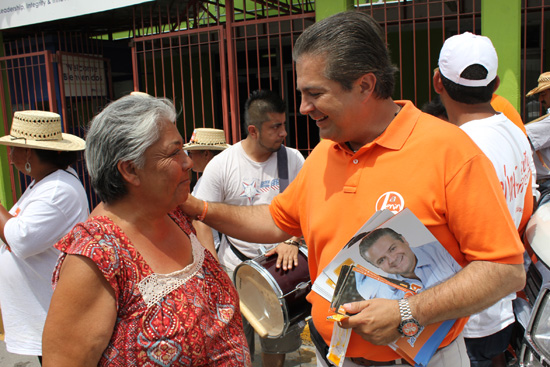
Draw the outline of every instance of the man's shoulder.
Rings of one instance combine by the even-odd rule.
[[[282,145],[284,146],[281,146],[285,148],[287,152],[287,156],[294,157],[301,161],[302,163],[304,160],[304,158],[301,152],[294,148]]]
[[[238,142],[233,145],[230,146],[218,154],[214,156],[207,166],[206,169],[213,162],[218,162],[222,161],[224,162],[233,157],[236,155],[241,154],[243,151],[241,146],[241,142]]]
[[[540,123],[543,124],[550,123],[550,113],[543,115],[538,118],[531,121],[526,124],[525,125],[526,129],[533,128],[531,127],[535,126]]]
[[[497,114],[484,118],[470,121],[461,126],[465,131],[470,130],[479,130],[483,131],[488,130],[496,130],[500,132],[506,130],[509,134],[514,135],[521,137],[525,137],[525,135],[521,129],[511,120],[507,116],[502,113],[497,113]]]

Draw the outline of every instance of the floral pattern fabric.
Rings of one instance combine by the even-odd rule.
[[[63,252],[56,267],[53,278],[54,286],[57,282],[61,265],[67,254],[76,254],[88,257],[96,264],[114,290],[118,314],[113,335],[100,361],[99,366],[251,366],[250,356],[242,328],[242,322],[238,302],[238,295],[230,279],[210,253],[199,244],[189,220],[181,211],[176,210],[169,215],[191,239],[193,247],[193,263],[181,270],[170,274],[155,274],[119,227],[106,217],[95,217],[74,227],[72,231],[56,244],[56,248]],[[152,295],[141,294],[145,289],[157,294]]]

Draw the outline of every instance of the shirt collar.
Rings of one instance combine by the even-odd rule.
[[[382,134],[372,142],[360,148],[356,153],[369,148],[373,144],[377,144],[383,147],[393,150],[400,150],[403,146],[412,132],[416,124],[421,113],[421,111],[415,107],[411,101],[399,100],[394,102],[401,106],[401,110]],[[341,150],[351,154],[356,154],[344,143],[334,143],[333,148],[337,150]]]

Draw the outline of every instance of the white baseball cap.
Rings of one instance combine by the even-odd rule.
[[[491,41],[488,37],[476,35],[466,32],[462,34],[453,36],[445,41],[441,50],[438,63],[440,72],[444,77],[457,84],[469,87],[481,87],[486,86],[497,77],[498,61],[498,57],[495,49]],[[479,64],[486,68],[488,72],[486,78],[479,80],[466,79],[461,77],[462,72],[468,67],[475,64]]]

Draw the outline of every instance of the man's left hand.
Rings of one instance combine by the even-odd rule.
[[[292,269],[292,268],[298,266],[298,257],[299,247],[294,245],[282,242],[264,255],[268,257],[277,254],[278,256],[276,265],[277,269],[282,267],[284,271]]]
[[[397,300],[378,298],[369,300],[351,303],[344,305],[344,309],[349,314],[353,314],[349,318],[341,321],[340,326],[344,328],[351,328],[365,340],[376,345],[386,345],[398,339],[401,335],[398,330],[401,319]]]

